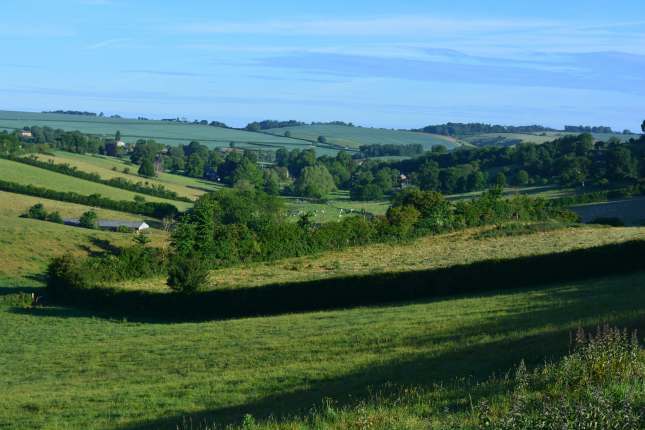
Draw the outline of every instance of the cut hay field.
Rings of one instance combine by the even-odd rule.
[[[27,185],[32,185],[57,191],[70,192],[74,192],[83,195],[99,194],[104,197],[110,198],[116,200],[123,200],[132,201],[137,194],[133,192],[89,181],[12,161],[4,159],[0,159],[0,180],[9,181]],[[167,203],[175,205],[180,210],[185,210],[191,206],[191,203],[177,201],[164,199],[152,196],[144,195],[146,201]]]
[[[278,419],[284,415],[304,414],[330,396],[339,405],[354,404],[370,396],[370,387],[388,389],[388,383],[424,387],[470,377],[485,378],[493,372],[503,372],[524,358],[529,367],[566,352],[570,332],[580,325],[592,326],[603,321],[631,327],[643,327],[645,291],[642,287],[645,275],[638,274],[520,291],[389,306],[195,323],[133,322],[104,318],[100,315],[58,307],[34,308],[0,305],[0,386],[0,427],[8,429],[175,429],[185,415],[192,415],[196,424],[204,417],[219,423],[240,423],[247,412],[260,421],[269,414]],[[470,392],[456,392],[431,406],[425,418],[440,421],[447,413],[458,414],[467,411]]]
[[[294,138],[316,141],[319,136],[324,136],[329,143],[357,150],[360,145],[381,144],[394,144],[398,145],[413,144],[421,144],[426,150],[430,150],[432,146],[443,145],[450,149],[460,146],[459,142],[455,139],[450,137],[430,134],[396,130],[360,127],[353,127],[338,125],[306,125],[294,127],[287,127],[267,130],[267,132],[282,137],[288,130]]]
[[[61,151],[55,151],[53,156],[46,154],[36,154],[38,159],[46,161],[50,160],[57,164],[68,164],[75,167],[80,171],[97,174],[103,179],[109,179],[117,177],[123,178],[132,182],[142,182],[154,185],[162,185],[169,190],[175,192],[180,196],[192,198],[196,198],[206,192],[218,189],[222,186],[206,180],[167,173],[160,173],[156,178],[143,178],[137,174],[138,166],[118,158],[100,155],[78,154]],[[130,173],[124,173],[124,169],[128,169]]]
[[[69,254],[82,256],[92,252],[101,251],[108,243],[117,246],[132,244],[132,234],[91,230],[20,217],[28,208],[37,203],[43,203],[47,211],[59,211],[63,217],[78,217],[87,210],[95,210],[101,219],[131,220],[142,220],[135,215],[101,209],[90,208],[85,206],[10,193],[0,192],[0,295],[12,290],[17,287],[27,285],[34,287],[42,286],[41,278],[51,257]],[[161,246],[166,239],[165,233],[152,228],[149,235],[154,245]]]
[[[187,144],[194,139],[210,147],[228,147],[231,141],[243,147],[264,148],[273,149],[283,146],[291,148],[310,147],[304,142],[277,136],[272,136],[240,130],[165,121],[103,118],[76,115],[24,112],[0,111],[0,129],[20,129],[26,126],[46,126],[71,131],[77,130],[85,133],[103,136],[114,136],[117,130],[121,132],[122,138],[129,143],[133,143],[140,139],[154,139],[161,143],[171,145]]]
[[[321,279],[385,273],[397,273],[441,268],[493,259],[506,259],[547,254],[625,242],[637,239],[645,239],[645,228],[616,228],[600,226],[580,226],[562,228],[535,234],[495,237],[481,237],[482,232],[489,231],[491,227],[421,238],[409,243],[397,244],[377,244],[324,253],[320,255],[288,259],[275,262],[257,263],[211,271],[210,279],[211,289],[235,289],[243,287],[259,287],[276,284],[298,283]],[[124,283],[118,286],[126,289],[162,292],[170,292],[163,279]]]

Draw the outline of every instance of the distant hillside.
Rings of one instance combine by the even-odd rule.
[[[172,145],[187,144],[194,139],[210,147],[227,147],[232,143],[239,147],[276,149],[282,147],[290,149],[312,147],[309,143],[280,136],[271,136],[266,134],[200,124],[193,124],[178,122],[99,117],[62,113],[40,113],[0,111],[0,130],[5,129],[9,130],[20,129],[26,126],[37,126],[59,128],[68,131],[77,130],[81,132],[103,136],[114,136],[117,130],[121,132],[121,137],[125,142],[132,143],[139,139],[153,139],[163,144]]]
[[[426,149],[439,145],[445,145],[449,150],[461,145],[456,139],[446,136],[442,136],[425,133],[397,130],[330,124],[313,124],[290,127],[283,127],[266,130],[266,132],[277,136],[289,136],[293,138],[316,142],[322,137],[328,144],[338,145],[350,149],[358,149],[361,145],[382,144],[394,144],[398,145],[421,144]]]

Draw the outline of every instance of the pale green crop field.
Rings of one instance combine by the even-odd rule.
[[[436,145],[443,145],[450,149],[460,146],[459,142],[451,137],[422,133],[385,129],[358,127],[352,127],[337,125],[304,125],[306,126],[289,127],[272,129],[266,131],[277,136],[283,136],[288,130],[294,138],[316,141],[319,136],[325,136],[328,143],[339,145],[356,150],[360,145],[379,144],[394,144],[398,145],[413,144],[422,144],[427,151]]]
[[[258,133],[200,125],[178,123],[152,120],[144,121],[133,119],[117,119],[92,117],[77,115],[51,114],[24,112],[0,111],[0,129],[20,129],[26,126],[45,126],[71,131],[77,130],[84,133],[106,136],[114,136],[117,130],[121,132],[122,138],[129,143],[133,143],[139,139],[153,139],[161,143],[171,145],[187,144],[194,139],[210,147],[228,147],[231,142],[245,146],[257,148],[275,149],[282,146],[293,147],[303,147],[303,142],[278,136],[276,137]]]
[[[0,180],[32,185],[57,191],[70,192],[75,192],[82,195],[100,194],[105,197],[117,200],[133,200],[137,193],[81,179],[66,175],[8,160],[0,159]],[[144,195],[145,201],[170,203],[174,205],[180,210],[187,210],[191,205],[191,203],[168,200],[152,196]]]

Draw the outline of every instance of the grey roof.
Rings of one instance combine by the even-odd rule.
[[[145,228],[149,228],[149,225],[143,221],[135,221],[109,220],[99,220],[97,223],[100,228],[112,228],[125,227],[135,229]],[[65,219],[64,222],[66,224],[76,225],[80,224],[79,219]]]

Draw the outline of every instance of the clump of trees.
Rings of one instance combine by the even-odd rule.
[[[63,219],[58,211],[50,212],[47,211],[42,203],[37,203],[28,209],[26,213],[22,214],[24,218],[28,218],[48,221],[61,224],[63,223]]]
[[[79,219],[79,226],[90,229],[98,229],[98,215],[93,211],[85,211]]]
[[[450,122],[445,124],[427,126],[417,131],[428,133],[452,136],[463,136],[472,134],[489,133],[538,133],[558,130],[538,125],[518,126],[511,126],[495,125],[480,123],[454,123]]]

